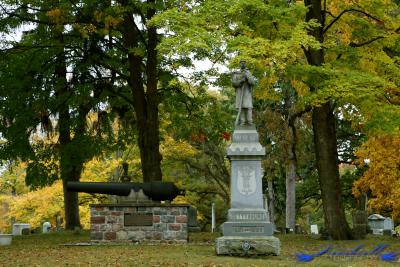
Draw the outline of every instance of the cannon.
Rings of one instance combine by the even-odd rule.
[[[176,196],[185,194],[185,191],[177,188],[175,184],[171,182],[167,182],[155,181],[143,183],[123,182],[125,183],[105,182],[73,182],[69,181],[71,182],[67,182],[67,191],[74,192],[97,193],[112,195],[127,196],[134,192],[139,192],[141,189],[145,195],[154,201],[172,201]]]

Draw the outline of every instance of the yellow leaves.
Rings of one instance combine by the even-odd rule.
[[[341,42],[341,43],[346,45],[350,44],[352,35],[352,27],[348,24],[344,24],[339,28],[341,29],[337,31],[336,35],[339,39]]]
[[[106,16],[104,20],[105,28],[107,30],[112,27],[115,27],[120,24],[123,20],[123,19],[119,17],[107,16]]]
[[[173,204],[187,204],[188,202],[185,196],[178,196],[173,200]]]
[[[397,200],[400,199],[400,134],[387,135],[374,136],[370,138],[358,149],[357,154],[361,166],[368,165],[368,167],[361,179],[355,182],[353,186],[353,193],[357,196],[361,195],[362,192],[371,192],[373,197],[369,202],[371,208],[379,211],[380,210],[387,209],[392,210],[392,214],[396,217],[400,215],[400,205]]]
[[[63,24],[66,20],[65,13],[62,9],[58,8],[57,8],[50,10],[46,12],[46,14],[49,18],[51,22],[58,24]]]
[[[303,81],[295,80],[291,80],[291,83],[292,85],[295,89],[299,96],[304,96],[310,92],[310,90],[307,84],[306,85]]]
[[[63,194],[62,185],[61,181],[55,183],[51,186],[35,191],[30,192],[13,198],[13,201],[9,203],[9,211],[8,218],[15,217],[18,222],[23,222],[31,224],[31,228],[39,228],[44,221],[50,221],[54,226],[54,222],[56,214],[63,211]]]
[[[277,76],[271,73],[270,75],[263,77],[259,80],[259,85],[254,92],[254,94],[255,98],[262,99],[271,99],[278,100],[276,96],[273,94],[272,87],[278,80]]]
[[[54,227],[56,224],[56,217],[59,212],[64,219],[64,206],[62,182],[57,180],[53,185],[15,197],[0,195],[0,231],[5,231],[5,229],[10,227],[10,218],[14,217],[17,222],[30,223],[31,229],[40,228],[45,221],[49,221]],[[82,226],[87,229],[90,227],[90,215],[89,204],[79,206],[81,222]],[[84,194],[85,199],[89,199],[88,202],[96,203],[96,199],[90,200],[90,198],[94,197],[88,194]]]
[[[104,12],[97,10],[93,12],[94,20],[100,24],[101,22],[104,26],[103,28],[99,28],[99,32],[105,35],[107,35],[109,32],[110,28],[114,28],[120,24],[123,20],[122,17],[107,15]]]
[[[80,32],[83,38],[87,38],[92,34],[97,33],[105,35],[109,34],[110,29],[114,28],[120,24],[123,20],[122,18],[108,15],[104,17],[103,18],[103,14],[99,12],[95,12],[94,15],[95,19],[98,23],[94,24],[90,23],[91,24],[74,24],[74,28]]]
[[[178,158],[187,157],[193,157],[197,154],[197,150],[188,143],[188,142],[181,140],[175,141],[172,137],[168,136],[167,136],[161,146],[161,154],[166,158],[173,158],[180,157]]]
[[[7,228],[9,227],[8,222],[7,224],[8,219],[7,217],[9,208],[9,204],[12,200],[12,196],[0,195],[0,232],[7,232]]]
[[[114,158],[113,159],[103,160],[99,158],[95,158],[88,162],[84,165],[84,169],[81,175],[81,181],[85,181],[102,182],[107,181],[107,180],[111,175],[116,168],[122,164],[122,159],[119,160]]]
[[[102,182],[108,181],[114,173],[116,169],[121,167],[124,158],[116,158],[111,158],[103,159],[99,158],[95,158],[88,162],[84,165],[84,169],[81,175],[81,181],[85,181]],[[129,172],[132,172],[132,166],[139,165],[140,159],[139,161],[138,155],[134,155],[132,159],[127,160],[127,162],[131,168],[130,168]]]
[[[80,29],[80,31],[82,35],[82,37],[87,38],[88,38],[88,36],[96,32],[97,29],[95,25],[91,24],[86,24],[88,25],[83,25]]]

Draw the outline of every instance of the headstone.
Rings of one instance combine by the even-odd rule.
[[[192,206],[189,206],[188,211],[188,223],[187,221],[188,232],[200,232],[201,230],[199,226],[198,227],[197,213],[197,209]]]
[[[62,230],[62,229],[63,217],[62,219],[61,214],[59,211],[56,216],[56,231],[58,232]]]
[[[26,223],[14,223],[13,226],[12,230],[12,234],[15,236],[16,235],[22,235],[22,233],[23,229],[27,229],[28,230],[24,230],[29,232],[30,229],[30,225]]]
[[[301,234],[302,232],[302,230],[300,224],[295,224],[295,233],[297,234]]]
[[[280,243],[279,239],[273,236],[273,227],[271,223],[268,219],[268,213],[264,206],[264,201],[262,191],[262,183],[263,171],[261,167],[261,161],[265,153],[265,148],[260,145],[258,133],[253,125],[246,125],[244,126],[236,125],[233,135],[233,141],[227,151],[227,154],[231,162],[231,207],[228,212],[228,221],[222,224],[223,237],[216,239],[216,251],[218,255],[264,255],[269,254],[276,255],[280,255]]]
[[[367,212],[363,210],[357,210],[353,212],[353,235],[355,239],[364,239],[367,233],[368,224],[367,223]]]
[[[391,218],[387,217],[384,219],[383,228],[385,230],[392,230],[394,229],[393,220]]]
[[[49,222],[44,222],[42,226],[42,233],[49,233],[51,229],[51,223]]]
[[[315,225],[311,225],[310,228],[311,234],[317,234],[315,235],[319,234],[318,227],[318,225],[314,224]]]
[[[386,217],[383,224],[383,235],[391,236],[395,235],[393,220],[391,218],[387,217]]]
[[[128,173],[129,168],[129,164],[126,162],[124,162],[122,163],[123,173],[121,177],[121,182],[130,182],[131,180],[131,178]]]
[[[381,235],[384,233],[390,235],[394,234],[394,228],[393,221],[390,217],[385,217],[379,214],[373,214],[368,217],[368,225],[372,231],[373,234]]]
[[[23,228],[21,231],[21,235],[29,235],[31,233],[29,228]]]
[[[322,240],[332,240],[332,238],[329,233],[327,229],[323,227],[322,226],[319,232],[320,232],[320,235],[319,239]]]
[[[11,245],[12,241],[12,236],[14,235],[8,234],[0,234],[0,246],[6,246]]]

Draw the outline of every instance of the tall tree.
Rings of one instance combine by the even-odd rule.
[[[156,0],[149,0],[141,4],[136,4],[126,1],[118,1],[126,11],[123,14],[123,20],[119,28],[121,32],[123,45],[128,52],[128,83],[131,90],[132,100],[131,102],[136,114],[138,133],[138,143],[140,150],[143,178],[144,182],[162,180],[162,175],[160,166],[162,158],[159,147],[160,145],[158,108],[160,101],[159,96],[157,91],[159,70],[157,54],[158,35],[156,27],[148,24],[148,22],[156,13]],[[142,20],[139,25],[135,20],[134,16],[139,16]],[[145,32],[139,29],[143,27],[147,28]],[[143,47],[145,51],[139,52]]]
[[[374,121],[378,117],[394,120],[396,112],[390,112],[387,106],[387,95],[394,95],[398,73],[398,65],[392,56],[398,37],[399,27],[395,12],[398,8],[394,1],[366,1],[362,2],[307,0],[302,3],[282,0],[264,1],[233,1],[199,1],[198,5],[188,5],[187,8],[170,10],[160,16],[159,22],[174,34],[163,43],[171,51],[183,54],[191,50],[200,58],[209,57],[215,60],[215,54],[222,53],[218,48],[223,48],[235,58],[231,63],[237,63],[237,57],[245,58],[260,78],[259,88],[255,93],[256,97],[266,98],[269,90],[284,73],[287,79],[300,86],[295,86],[305,110],[308,106],[313,108],[313,128],[319,178],[324,207],[326,229],[334,239],[351,239],[350,229],[345,219],[342,202],[338,166],[337,138],[334,112],[336,108],[356,107],[357,112],[362,113],[364,123]],[[390,66],[388,73],[383,71],[384,63]]]
[[[349,3],[330,2],[314,0],[305,0],[304,2],[308,9],[305,18],[307,22],[314,21],[318,23],[310,28],[309,34],[322,44],[329,42],[332,37],[331,31],[339,32],[342,38],[347,38],[339,41],[340,45],[331,50],[325,47],[304,49],[308,64],[316,68],[317,72],[321,70],[335,69],[340,78],[336,82],[343,81],[344,83],[336,87],[338,92],[352,88],[346,84],[346,80],[353,80],[360,88],[378,88],[378,90],[368,95],[366,101],[360,98],[355,101],[350,98],[345,99],[355,105],[367,115],[370,111],[365,110],[365,105],[371,106],[371,102],[379,103],[381,96],[388,93],[392,79],[384,75],[380,81],[374,70],[368,70],[361,65],[360,68],[366,70],[367,75],[355,72],[353,77],[340,72],[339,64],[351,66],[350,57],[362,59],[367,57],[363,52],[371,53],[371,51],[382,54],[386,45],[393,45],[393,34],[396,34],[396,26],[390,13],[395,7],[394,2],[382,4],[387,6],[383,9],[375,9],[375,3],[367,1],[360,5]],[[341,198],[337,197],[341,195],[338,165],[337,138],[334,109],[341,101],[335,96],[335,100],[328,100],[313,108],[313,127],[318,170],[325,215],[325,221],[328,231],[334,239],[343,239],[350,238],[351,234],[345,219]],[[325,90],[332,87],[322,80],[322,76],[309,84],[310,91],[318,94],[320,90]],[[359,83],[360,79],[369,80],[373,83],[369,86],[364,83]],[[340,32],[337,24],[348,29]],[[378,64],[379,60],[368,59],[374,64]],[[374,112],[381,114],[384,109],[380,111],[375,109]],[[328,76],[333,84],[334,76]],[[389,60],[392,65],[395,61]],[[385,23],[392,26],[386,27]],[[391,66],[396,68],[396,64]],[[328,19],[329,15],[333,18]],[[385,41],[380,42],[381,38]],[[333,55],[335,59],[331,60]]]
[[[323,202],[326,227],[334,239],[347,239],[351,238],[351,232],[345,217],[343,204],[342,204],[340,179],[339,175],[336,130],[334,111],[334,101],[328,101],[320,106],[314,107],[312,117],[315,149],[319,176],[319,180]],[[319,24],[312,27],[308,33],[321,43],[324,42],[325,15],[322,6],[322,0],[305,0],[304,2],[308,9],[306,15],[306,21],[309,22],[313,20]],[[313,66],[321,66],[325,63],[324,52],[323,48],[310,48],[305,50],[308,63]],[[310,86],[311,92],[319,89],[313,86]]]
[[[88,59],[95,45],[88,45],[98,42],[95,38],[84,39],[75,27],[66,27],[75,21],[73,14],[78,11],[72,5],[57,1],[53,3],[44,2],[27,4],[23,2],[10,3],[3,1],[0,6],[4,12],[1,18],[2,31],[6,33],[13,30],[16,35],[16,27],[32,24],[34,28],[24,33],[20,41],[16,42],[3,41],[3,49],[4,60],[1,65],[0,79],[5,83],[1,87],[2,104],[1,117],[3,122],[1,132],[6,141],[1,150],[1,158],[14,158],[28,161],[26,181],[33,189],[50,184],[60,176],[64,185],[65,228],[72,229],[80,226],[78,194],[66,191],[65,184],[69,181],[79,181],[83,164],[101,151],[104,137],[90,128],[87,119],[89,112],[98,112],[100,104],[104,100],[100,96],[103,89],[101,85],[101,75],[89,70],[93,65]],[[107,121],[103,115],[103,122]]]

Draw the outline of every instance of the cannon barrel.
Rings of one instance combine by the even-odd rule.
[[[184,191],[177,188],[175,184],[171,182],[167,182],[155,181],[143,183],[132,183],[98,182],[73,182],[69,181],[71,182],[67,182],[67,191],[74,192],[98,193],[111,195],[128,196],[133,189],[136,193],[142,189],[144,194],[153,200],[158,201],[163,201],[168,200],[172,201],[176,196],[185,194]]]

